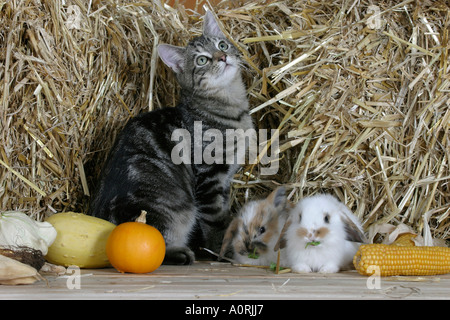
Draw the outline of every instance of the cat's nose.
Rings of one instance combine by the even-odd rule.
[[[213,55],[214,59],[218,61],[221,61],[226,62],[226,58],[227,58],[226,54],[220,51],[213,53]]]

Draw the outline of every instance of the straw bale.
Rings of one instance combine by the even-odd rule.
[[[234,210],[250,198],[265,195],[279,184],[286,184],[292,201],[319,192],[330,192],[339,197],[362,219],[365,227],[382,223],[405,224],[420,232],[426,222],[435,237],[448,239],[450,222],[450,136],[450,77],[449,48],[450,11],[446,0],[391,1],[347,0],[334,1],[314,0],[256,1],[223,1],[213,8],[226,33],[238,46],[247,65],[245,75],[253,117],[258,128],[279,129],[279,171],[273,176],[260,176],[261,164],[245,166],[234,178],[232,192]],[[175,2],[176,10],[157,1],[12,1],[0,4],[0,115],[1,119],[0,176],[0,205],[2,209],[20,209],[39,219],[53,212],[67,210],[84,210],[102,163],[116,135],[129,118],[141,112],[176,103],[178,92],[174,77],[158,60],[155,49],[161,41],[182,46],[193,36],[201,32],[200,15]]]

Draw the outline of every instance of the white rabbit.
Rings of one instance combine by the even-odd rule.
[[[361,243],[366,241],[361,224],[348,208],[337,199],[329,194],[321,194],[301,199],[292,211],[280,235],[280,242],[275,249],[285,247],[287,261],[293,272],[304,273],[314,272],[327,273],[334,273],[351,266],[352,260]]]
[[[274,262],[277,262],[277,253],[273,249],[279,238],[282,229],[287,219],[291,205],[287,200],[284,187],[279,187],[269,195],[266,199],[251,201],[247,203],[233,220],[226,231],[219,256],[223,257],[225,253],[231,249],[233,259],[239,263],[257,265],[269,265]],[[283,257],[281,261],[285,261]]]

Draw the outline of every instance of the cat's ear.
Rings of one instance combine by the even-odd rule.
[[[203,30],[203,34],[207,36],[217,37],[222,38],[226,38],[224,34],[221,30],[213,14],[209,11],[207,11],[204,17]]]
[[[166,65],[170,67],[175,73],[179,73],[183,72],[185,63],[184,58],[185,49],[181,47],[166,44],[162,44],[158,46],[158,52],[160,57]]]

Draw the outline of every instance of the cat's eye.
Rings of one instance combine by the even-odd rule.
[[[202,66],[206,65],[209,61],[208,57],[204,56],[200,56],[198,57],[197,57],[196,61],[197,65]]]
[[[228,50],[229,46],[226,42],[222,41],[220,41],[218,45],[218,49],[222,51],[224,51]]]

